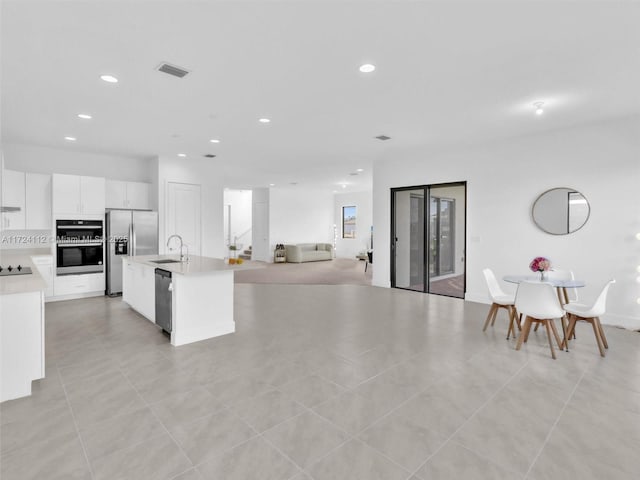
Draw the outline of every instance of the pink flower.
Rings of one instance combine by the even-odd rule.
[[[540,272],[547,271],[551,269],[551,262],[547,258],[543,257],[536,257],[530,262],[529,268],[534,272]]]

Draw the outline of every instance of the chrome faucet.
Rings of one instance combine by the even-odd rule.
[[[188,247],[184,244],[183,240],[181,236],[176,234],[172,234],[168,239],[167,242],[167,246],[168,248],[171,241],[174,237],[178,238],[180,242],[180,261],[182,262],[186,261],[187,262],[189,261],[188,252]],[[184,247],[187,247],[187,252],[186,256],[183,252]],[[170,250],[172,250],[171,247]]]

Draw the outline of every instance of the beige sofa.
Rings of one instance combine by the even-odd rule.
[[[304,243],[306,244],[285,245],[286,259],[288,263],[297,263],[328,260],[332,260],[333,256],[333,252],[332,245],[327,243]]]

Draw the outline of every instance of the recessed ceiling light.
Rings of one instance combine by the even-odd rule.
[[[361,168],[359,168],[355,171],[359,172],[363,172],[365,170]]]
[[[535,111],[536,115],[541,115],[544,113],[544,109],[543,108],[544,102],[538,101],[540,102],[534,102],[533,104],[535,108]]]
[[[260,118],[259,121],[261,123],[269,123],[272,121],[268,118]]]
[[[342,184],[342,188],[345,189],[347,188],[347,185],[346,184]]]
[[[177,156],[180,157],[185,157],[188,156],[184,153],[178,153]]]
[[[274,183],[270,183],[269,185],[270,187],[274,187],[276,185]]]
[[[102,75],[100,78],[104,81],[110,83],[118,83],[118,79],[115,77],[111,75]]]
[[[77,139],[74,137],[69,136],[65,136],[64,139],[68,141],[75,142]]]
[[[380,136],[376,136],[375,138],[380,140],[383,141],[390,140],[388,139],[392,138],[386,135],[378,135]]]
[[[371,64],[364,64],[359,67],[359,71],[363,73],[369,73],[373,72],[376,68],[375,65]]]
[[[82,119],[92,119],[92,116],[88,114],[80,113],[82,114],[78,114],[77,116]]]
[[[212,139],[211,138],[210,143],[220,143],[220,140],[218,139]]]

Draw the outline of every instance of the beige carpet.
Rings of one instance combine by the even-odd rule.
[[[330,261],[325,261],[301,263],[283,263],[279,264],[269,263],[264,263],[266,268],[260,269],[235,272],[235,283],[308,284],[343,285],[371,285],[373,264],[369,265],[365,274],[365,262],[353,259],[336,258]]]

